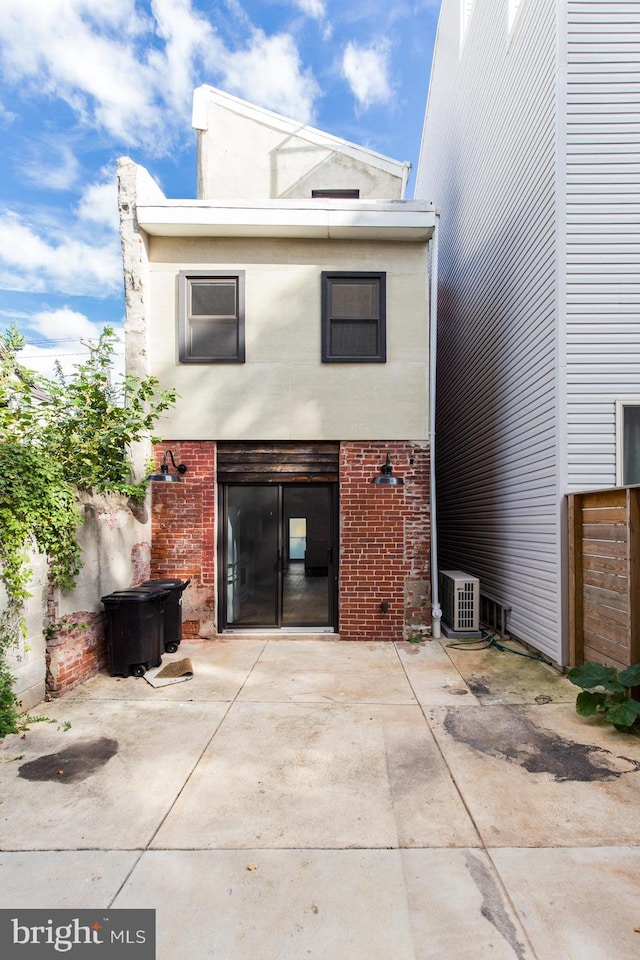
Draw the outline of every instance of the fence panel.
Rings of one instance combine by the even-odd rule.
[[[640,551],[640,487],[622,487],[613,489],[568,495],[569,537],[569,577],[570,647],[571,663],[575,665],[591,660],[621,668],[640,660],[640,573],[638,559]]]

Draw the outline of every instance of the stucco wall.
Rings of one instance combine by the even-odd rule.
[[[359,188],[361,199],[400,199],[403,189],[403,164],[346,142],[310,127],[215,90],[208,91],[206,87],[196,91],[194,105],[194,124],[198,129],[198,196],[203,199],[291,199],[311,197],[313,189],[329,189]]]
[[[164,435],[196,440],[317,439],[426,439],[428,419],[428,356],[427,243],[287,241],[273,240],[215,240],[150,238],[150,300],[153,305],[153,333],[149,347],[151,372],[159,378],[162,388],[175,387],[182,397],[161,424]],[[179,269],[244,269],[246,286],[246,363],[179,364],[177,360],[178,274]],[[385,270],[387,278],[387,363],[321,363],[321,272],[325,270]]]
[[[47,693],[56,696],[90,676],[106,663],[103,595],[138,584],[150,576],[150,519],[145,505],[132,509],[127,499],[119,495],[98,495],[82,494],[80,498],[84,521],[79,530],[83,564],[74,590],[49,592],[47,563],[44,556],[35,553],[31,559],[33,574],[29,588],[31,595],[24,607],[27,634],[17,647],[9,649],[8,663],[15,680],[14,689],[24,709],[28,710],[43,700]],[[6,603],[6,596],[0,586],[0,604]]]

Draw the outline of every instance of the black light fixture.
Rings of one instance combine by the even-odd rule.
[[[181,482],[181,475],[187,471],[186,465],[182,463],[176,464],[172,451],[166,450],[164,454],[159,473],[152,473],[147,479],[153,482]],[[173,467],[176,472],[171,474],[167,458],[170,458]]]
[[[372,478],[371,483],[376,485],[395,486],[403,486],[404,482],[402,478],[394,476],[389,453],[387,453],[385,463],[379,468],[380,472],[380,475]]]

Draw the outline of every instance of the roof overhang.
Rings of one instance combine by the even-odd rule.
[[[224,201],[214,203],[197,200],[171,200],[136,205],[137,223],[148,235],[170,237],[236,237],[294,239],[379,240],[427,242],[433,234],[436,220],[435,208],[423,201],[328,201],[323,199],[303,201],[265,201],[248,203]]]

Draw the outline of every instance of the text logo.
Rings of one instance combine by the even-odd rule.
[[[41,958],[67,956],[74,960],[116,960],[126,958],[133,960],[155,960],[155,910],[138,909],[82,910],[1,909],[0,914],[0,956],[18,960],[37,960]]]

